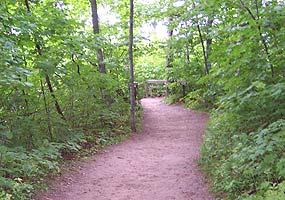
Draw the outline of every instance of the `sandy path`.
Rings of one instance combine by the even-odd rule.
[[[143,129],[141,133],[133,136],[121,144],[108,147],[106,150],[93,156],[90,160],[84,162],[77,168],[59,178],[52,186],[51,190],[39,198],[42,200],[210,200],[214,198],[209,194],[207,186],[204,184],[203,177],[197,166],[197,161],[199,154],[199,147],[204,129],[204,125],[208,118],[205,114],[201,114],[196,112],[187,110],[178,105],[174,105],[170,106],[163,103],[161,98],[150,98],[141,100],[145,110],[145,114],[143,122]]]

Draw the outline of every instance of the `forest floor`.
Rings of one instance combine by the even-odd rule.
[[[139,134],[133,134],[130,138],[119,144],[110,146],[81,163],[64,174],[52,183],[48,192],[40,195],[37,199],[42,200],[211,200],[215,198],[210,194],[204,178],[198,166],[199,150],[208,115],[185,109],[180,105],[165,105],[162,98],[150,98],[141,100],[144,110],[144,114],[142,130]]]

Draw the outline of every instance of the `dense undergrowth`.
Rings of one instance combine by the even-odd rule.
[[[128,63],[127,48],[127,32],[116,34],[116,38],[106,39],[111,35],[112,25],[104,24],[100,33],[94,34],[91,24],[87,22],[90,17],[91,6],[89,1],[79,1],[67,0],[63,1],[43,0],[36,0],[18,1],[8,0],[0,2],[0,142],[0,199],[6,200],[10,199],[21,200],[30,199],[36,189],[40,189],[47,178],[60,172],[63,160],[76,158],[76,154],[80,152],[91,152],[105,145],[117,142],[130,133],[129,122],[129,107],[128,70],[124,67]],[[103,48],[105,57],[104,64],[106,68],[105,74],[99,70],[97,52],[98,48]],[[124,15],[116,25],[119,28],[127,16]],[[140,107],[137,113],[139,119]]]
[[[285,117],[284,53],[285,39],[285,5],[283,1],[258,0],[247,0],[233,1],[227,0],[205,1],[200,0],[186,1],[165,0],[144,4],[136,3],[135,25],[143,27],[145,21],[149,21],[152,28],[162,22],[168,27],[168,38],[158,39],[159,33],[151,36],[142,29],[135,30],[134,52],[137,81],[141,83],[147,79],[166,79],[170,82],[168,102],[183,101],[187,107],[209,111],[211,115],[201,152],[201,165],[211,181],[213,190],[219,199],[246,199],[250,200],[273,199],[285,199]],[[101,1],[99,7],[106,4],[106,12],[117,20],[104,19],[99,33],[94,34],[90,22],[90,6],[88,1],[65,0],[61,1],[47,0],[29,0],[21,1],[8,0],[0,2],[0,168],[0,199],[29,199],[34,191],[47,177],[60,171],[60,161],[64,158],[70,158],[83,149],[92,149],[115,141],[129,132],[128,71],[128,1]],[[104,49],[104,62],[99,61],[97,52]],[[98,64],[106,66],[106,74],[98,69]],[[144,88],[139,87],[138,97],[143,97]],[[181,82],[188,82],[187,86],[182,87]]]
[[[44,183],[51,175],[55,175],[61,173],[61,165],[65,160],[76,159],[78,153],[91,153],[109,144],[115,143],[126,137],[130,133],[129,122],[129,104],[123,100],[120,102],[116,102],[106,105],[102,103],[100,106],[100,111],[96,111],[96,107],[99,106],[97,102],[93,104],[87,109],[91,109],[86,113],[77,113],[77,115],[84,114],[88,114],[90,118],[81,118],[80,123],[75,125],[71,125],[61,119],[57,119],[58,121],[51,122],[53,129],[53,139],[51,140],[48,135],[43,134],[40,123],[44,122],[40,120],[36,121],[31,118],[29,122],[25,118],[25,123],[21,123],[22,119],[18,117],[17,121],[13,123],[9,121],[10,125],[16,128],[20,126],[19,134],[29,134],[31,137],[24,142],[33,146],[28,148],[23,144],[20,145],[15,142],[20,142],[24,139],[17,138],[16,131],[6,132],[5,143],[0,145],[1,166],[0,189],[1,187],[0,199],[12,199],[19,200],[30,199],[36,190],[45,187]],[[139,118],[140,108],[137,112]],[[24,131],[26,128],[27,132]]]
[[[184,101],[186,106],[201,110],[208,110],[212,116],[207,128],[201,152],[200,163],[211,183],[212,189],[216,195],[216,199],[226,199],[230,200],[237,199],[257,200],[266,199],[285,199],[285,116],[284,51],[285,31],[284,26],[285,14],[285,5],[283,1],[265,1],[245,0],[235,1],[197,1],[183,4],[179,6],[172,4],[168,4],[168,14],[172,17],[168,27],[177,33],[170,37],[170,46],[171,66],[168,71],[171,93],[168,98],[168,102]],[[183,97],[182,88],[178,81],[187,81],[186,93]]]
[[[224,109],[221,108],[212,113],[212,119],[208,125],[206,136],[202,149],[202,153],[201,164],[213,181],[213,187],[214,191],[222,196],[226,199],[284,199],[284,179],[285,159],[284,154],[285,148],[284,144],[285,140],[285,131],[284,108],[280,107],[280,103],[285,101],[284,96],[285,88],[283,82],[266,88],[259,89],[259,92],[256,87],[251,87],[241,92],[234,97],[229,97],[227,104],[223,99]],[[233,103],[231,98],[237,98],[240,100]]]

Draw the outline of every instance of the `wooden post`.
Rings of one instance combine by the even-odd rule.
[[[147,80],[145,83],[146,97],[149,97],[150,89],[155,88],[165,88],[166,90],[166,97],[168,94],[168,81],[166,80]],[[159,84],[155,86],[149,84]],[[159,86],[160,85],[162,86]]]
[[[133,37],[134,39],[133,32],[134,28],[133,30],[134,6],[134,0],[130,0],[130,18],[129,25],[130,23],[129,32],[129,53],[130,71],[130,122],[131,130],[134,132],[136,132],[135,113],[135,100],[134,77],[134,71],[133,52]]]
[[[138,90],[137,92],[138,88],[138,83],[136,82],[134,82],[134,94],[135,100],[137,100],[137,96]]]
[[[166,89],[166,97],[170,96],[169,95],[169,90],[168,83],[168,79],[166,82],[166,87],[165,85]]]
[[[146,80],[145,84],[146,98],[150,97],[149,96],[149,86],[147,81]]]
[[[185,93],[185,85],[182,85],[183,95],[184,98],[186,94]]]
[[[186,95],[186,86],[189,84],[186,82],[180,82],[180,83],[182,86],[183,97],[187,96]]]

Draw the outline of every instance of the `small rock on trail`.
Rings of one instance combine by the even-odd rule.
[[[148,98],[141,100],[145,111],[143,122],[143,127],[141,133],[135,134],[125,141],[120,144],[110,146],[93,156],[78,167],[65,174],[53,183],[50,190],[36,199],[42,200],[211,200],[215,198],[210,194],[197,164],[199,156],[199,148],[202,141],[202,137],[205,128],[205,124],[208,119],[207,115],[185,109],[180,105],[165,105],[162,98]]]

